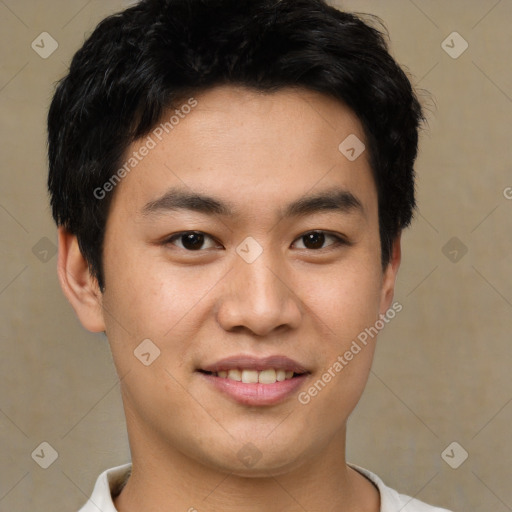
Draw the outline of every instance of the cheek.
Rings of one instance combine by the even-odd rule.
[[[368,326],[373,325],[378,318],[380,307],[382,277],[379,266],[361,259],[354,258],[353,262],[344,262],[338,266],[329,268],[323,271],[297,276],[297,287],[300,291],[301,297],[319,323],[325,325],[325,334],[331,338],[338,337],[340,342],[345,343],[355,337]]]
[[[149,258],[147,252],[123,250],[119,245],[116,254],[112,251],[105,259],[105,275],[107,284],[104,296],[104,306],[108,338],[116,367],[122,382],[123,397],[130,405],[131,410],[158,423],[158,417],[164,409],[172,416],[172,411],[190,409],[189,422],[201,413],[190,407],[190,398],[182,389],[182,385],[187,385],[186,376],[178,367],[185,361],[197,328],[202,322],[201,299],[212,285],[193,278],[189,269],[172,268],[156,258]]]
[[[125,367],[133,363],[133,351],[144,339],[151,339],[165,354],[165,359],[171,359],[176,364],[182,360],[190,345],[190,341],[206,320],[206,306],[208,293],[223,276],[222,269],[214,266],[204,268],[170,265],[163,254],[156,256],[145,248],[134,250],[120,244],[116,246],[113,239],[111,243],[111,251],[105,255],[105,276],[106,287],[104,297],[104,305],[107,333],[117,360]]]
[[[316,274],[313,279],[304,280],[299,286],[314,323],[313,329],[317,332],[317,342],[322,350],[320,376],[330,391],[323,393],[324,399],[320,401],[328,408],[337,404],[346,403],[344,410],[352,410],[364,388],[371,366],[376,342],[375,325],[379,319],[382,276],[379,266],[374,264],[372,256],[366,260],[362,257],[335,269],[331,269],[325,274]],[[323,388],[321,382],[318,387]]]
[[[377,338],[372,329],[378,318],[380,300],[379,287],[375,284],[379,277],[378,273],[373,280],[369,276],[365,279],[359,274],[358,280],[346,275],[339,274],[336,279],[331,279],[328,287],[310,291],[310,304],[314,305],[314,316],[318,317],[317,330],[322,329],[321,339],[317,339],[317,349],[321,346],[321,361],[314,378],[298,396],[298,401],[311,418],[318,418],[322,429],[328,429],[333,435],[339,426],[345,423],[359,401],[366,385],[371,368]]]

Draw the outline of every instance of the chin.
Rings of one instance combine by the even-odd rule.
[[[263,440],[253,440],[247,439],[242,442],[236,442],[231,446],[226,446],[224,451],[217,450],[207,454],[203,453],[198,459],[201,463],[217,471],[245,478],[252,478],[273,477],[288,473],[306,463],[309,458],[305,450],[301,450],[297,442],[288,441],[287,446],[280,445]]]

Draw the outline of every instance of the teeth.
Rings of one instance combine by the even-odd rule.
[[[259,377],[258,379],[259,383],[266,384],[272,384],[276,382],[276,371],[273,369],[269,369],[259,372]]]
[[[227,378],[232,379],[230,380],[241,381],[242,379],[242,375],[239,369],[231,369],[227,374]],[[218,376],[221,377],[220,372]]]
[[[247,383],[274,384],[273,383],[291,379],[293,376],[294,371],[289,371],[282,369],[274,369],[272,368],[261,371],[244,369],[243,370],[237,369],[232,369],[228,371],[220,371],[213,375],[215,375],[221,378],[227,378],[231,380]]]
[[[245,383],[257,383],[258,381],[258,371],[254,370],[242,370],[242,382]]]

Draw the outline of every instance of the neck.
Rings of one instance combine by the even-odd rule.
[[[345,462],[345,430],[336,433],[322,451],[284,471],[270,471],[266,474],[253,477],[243,476],[207,466],[170,446],[152,439],[140,430],[128,425],[132,458],[132,473],[122,492],[115,500],[115,506],[119,512],[151,511],[155,510],[211,512],[221,510],[225,512],[254,512],[264,510],[271,512],[303,512],[307,510],[315,510],[343,512],[379,512],[379,492],[365,477],[348,467]]]

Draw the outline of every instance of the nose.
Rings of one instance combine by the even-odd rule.
[[[288,274],[276,260],[264,252],[256,261],[249,263],[240,258],[236,261],[234,270],[228,274],[224,283],[219,306],[217,310],[217,319],[220,325],[227,331],[233,332],[247,330],[258,336],[265,336],[279,329],[294,329],[298,327],[302,318],[303,310],[300,299],[287,278]]]

